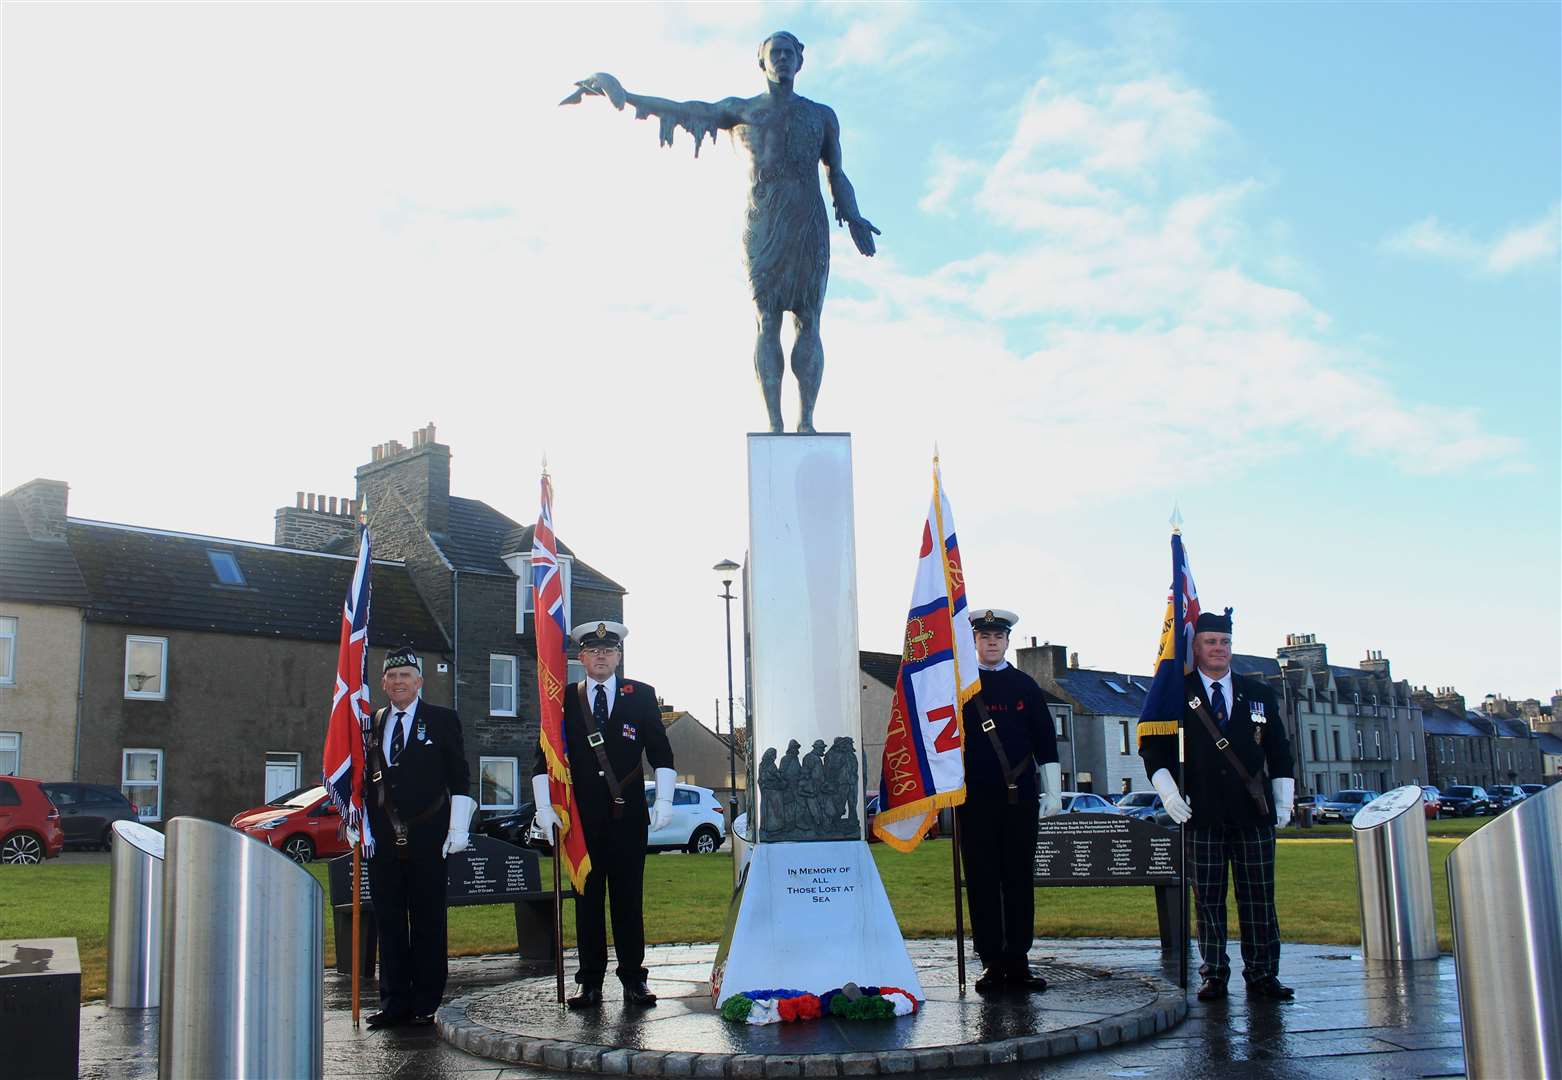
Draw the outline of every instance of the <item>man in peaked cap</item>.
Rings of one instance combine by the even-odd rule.
[[[367,1018],[369,1028],[430,1024],[443,995],[447,973],[446,857],[467,850],[469,822],[477,803],[469,797],[470,779],[458,713],[421,700],[422,663],[412,649],[391,650],[383,663],[382,688],[391,702],[374,715],[367,750],[365,798],[375,848],[367,864],[379,942],[381,1011]]]
[[[964,708],[966,802],[957,808],[974,944],[984,970],[975,987],[982,993],[1012,989],[1030,992],[1044,992],[1048,982],[1027,962],[1034,935],[1034,856],[1039,818],[1061,811],[1061,777],[1054,726],[1042,692],[1034,680],[1005,661],[1011,631],[1019,616],[1008,610],[968,608],[979,659],[981,690]]]
[[[1281,940],[1274,903],[1275,829],[1290,823],[1294,790],[1291,752],[1278,703],[1267,685],[1231,673],[1232,639],[1231,608],[1221,614],[1202,612],[1196,621],[1193,648],[1195,670],[1185,677],[1184,796],[1176,787],[1177,739],[1175,732],[1140,736],[1140,754],[1170,818],[1189,827],[1188,850],[1195,903],[1203,982],[1196,996],[1205,1001],[1225,998],[1230,971],[1227,949],[1227,866],[1234,881],[1239,915],[1244,978],[1249,996],[1277,1000],[1292,999],[1294,991],[1277,980]]]
[[[605,901],[611,891],[614,946],[626,1005],[651,1007],[657,1002],[646,981],[642,900],[644,862],[648,833],[670,825],[676,774],[656,692],[650,684],[617,677],[627,627],[619,622],[597,621],[577,625],[571,632],[586,678],[565,688],[563,725],[569,766],[591,870],[575,903],[579,967],[575,976],[580,991],[567,1002],[572,1010],[599,1007],[607,964]],[[550,836],[558,824],[549,793],[546,761],[539,745],[532,780],[538,823]],[[654,768],[655,798],[649,813],[644,791],[642,757]]]

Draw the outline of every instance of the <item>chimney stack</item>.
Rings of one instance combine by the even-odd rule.
[[[344,538],[355,535],[357,526],[357,503],[346,497],[327,496],[311,492],[297,491],[294,506],[278,508],[275,515],[274,543],[280,546],[304,550],[328,550]]]
[[[27,482],[7,493],[6,497],[13,500],[31,539],[38,541],[65,541],[69,486],[65,482],[39,478]]]

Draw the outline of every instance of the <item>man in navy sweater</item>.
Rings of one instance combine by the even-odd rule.
[[[967,795],[965,803],[957,808],[974,946],[984,970],[974,986],[982,993],[1012,989],[1039,993],[1047,988],[1046,980],[1027,962],[1034,937],[1034,859],[1038,818],[1061,811],[1061,777],[1053,722],[1039,685],[1003,659],[1018,615],[1003,609],[968,609],[980,664],[981,695],[966,704],[963,715]]]

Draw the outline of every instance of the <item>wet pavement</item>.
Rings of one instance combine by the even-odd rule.
[[[1206,1004],[1190,998],[1187,1020],[1141,1041],[1046,1060],[948,1071],[941,1075],[1013,1080],[1037,1078],[1218,1076],[1223,1080],[1463,1076],[1463,1065],[1452,957],[1401,965],[1368,963],[1348,947],[1287,944],[1282,962],[1282,979],[1298,991],[1295,1002],[1247,1001],[1234,977],[1235,994],[1226,1001]],[[505,1065],[456,1050],[429,1028],[374,1032],[351,1029],[347,977],[326,973],[325,1063],[327,1076],[459,1078],[463,1080],[555,1080],[561,1073],[528,1065]],[[82,1007],[81,1077],[132,1080],[156,1077],[157,1012],[109,1010],[100,1003]],[[1152,941],[1040,941],[1032,957],[1038,963],[1159,979],[1176,978]],[[481,997],[538,971],[519,969],[513,956],[452,959],[449,999]],[[708,974],[697,969],[712,946],[666,946],[649,950],[658,981],[673,982]],[[951,942],[911,942],[932,1000],[957,1000],[950,963],[940,970],[922,965],[942,952],[952,959]],[[807,1053],[805,1040],[844,1038],[856,1048],[862,1033],[839,1036],[805,1025],[780,1025],[763,1037],[788,1040],[786,1053]],[[596,1042],[610,1042],[613,1032],[654,1026],[645,1019],[627,1021],[611,1001],[603,1010]],[[1048,998],[1064,1005],[1066,979],[1036,1001],[1032,1018],[1053,1028],[1066,1018],[1062,1008],[1049,1015]],[[649,1012],[671,1022],[669,1032],[690,1012],[689,1004],[671,1000]],[[1015,1030],[1015,1010],[992,1010],[990,1039]],[[365,987],[364,1013],[375,1010],[373,982]],[[881,1026],[911,1030],[918,1018],[904,1018]],[[578,1022],[554,1011],[555,1031]],[[962,1029],[967,1037],[983,1035],[979,1027]]]

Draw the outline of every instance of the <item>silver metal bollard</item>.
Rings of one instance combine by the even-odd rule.
[[[1519,803],[1462,842],[1447,861],[1458,993],[1466,1072],[1471,1079],[1509,1077],[1558,1080],[1562,1074],[1562,904],[1562,785],[1555,784]]]
[[[110,905],[108,943],[107,1004],[114,1008],[151,1008],[159,1006],[160,992],[161,929],[164,865],[164,835],[134,821],[117,821],[112,828]]]
[[[1359,810],[1351,824],[1359,887],[1360,919],[1364,957],[1370,960],[1403,961],[1433,959],[1439,956],[1422,794],[1419,786],[1403,786],[1378,797]]]
[[[168,822],[164,886],[159,1069],[160,1080],[320,1078],[323,1068],[323,890],[311,874],[285,856],[229,827],[197,818],[177,817]]]

